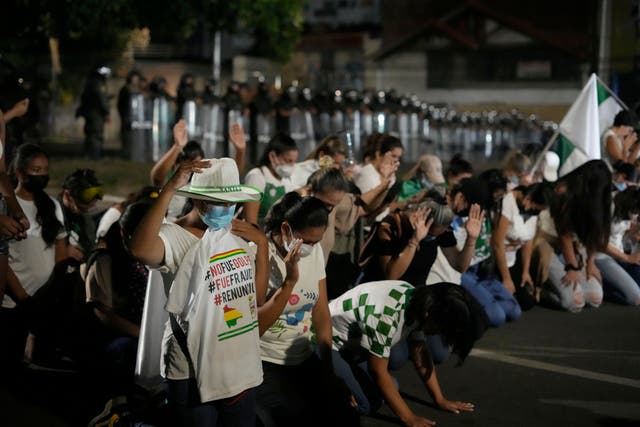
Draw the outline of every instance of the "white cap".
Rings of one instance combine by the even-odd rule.
[[[553,182],[557,181],[558,177],[558,171],[560,163],[560,158],[555,152],[551,151],[547,151],[545,154],[543,170],[543,176],[546,181]]]

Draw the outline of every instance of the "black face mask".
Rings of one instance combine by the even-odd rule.
[[[26,190],[32,193],[43,191],[46,187],[48,183],[49,179],[49,175],[37,175],[25,174],[24,178],[22,183]]]

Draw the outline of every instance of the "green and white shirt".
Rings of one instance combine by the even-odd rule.
[[[405,311],[414,288],[407,282],[396,280],[385,280],[360,284],[336,299],[331,301],[329,305],[333,326],[333,346],[335,350],[339,350],[344,346],[358,344],[372,355],[388,359],[392,347],[407,336],[412,330],[405,325]]]

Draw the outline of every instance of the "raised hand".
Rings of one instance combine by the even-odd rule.
[[[174,125],[173,130],[174,144],[182,150],[188,142],[188,134],[186,126],[186,122],[183,118]]]
[[[424,239],[427,235],[430,228],[434,220],[430,218],[428,222],[427,219],[432,209],[418,208],[415,212],[411,213],[409,219],[414,231],[413,239],[417,240],[419,242]]]
[[[473,204],[470,209],[469,216],[466,222],[465,227],[468,236],[474,239],[478,237],[481,231],[485,213],[478,204]]]
[[[237,123],[233,123],[230,130],[229,137],[231,142],[236,149],[237,150],[246,150],[246,139],[244,131],[242,127]]]
[[[210,167],[210,162],[207,160],[195,160],[193,161],[183,161],[178,168],[171,179],[167,184],[170,188],[177,190],[179,189],[188,183],[192,174],[201,172],[204,169]]]
[[[285,281],[288,281],[291,285],[295,285],[299,279],[298,262],[300,258],[300,248],[302,244],[302,239],[295,239],[293,246],[284,259],[285,264],[286,268],[286,276]]]

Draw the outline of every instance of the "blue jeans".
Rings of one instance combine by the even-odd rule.
[[[233,397],[202,403],[200,400],[196,380],[191,378],[186,380],[168,380],[170,404],[172,408],[174,417],[173,425],[189,427],[199,427],[203,426],[212,427],[219,425],[226,427],[256,427],[256,400],[255,389],[251,388]]]
[[[636,275],[639,279],[640,267],[626,263],[622,263],[605,254],[598,254],[595,260],[596,265],[601,273],[603,281],[603,289],[605,297],[617,303],[629,305],[640,305],[640,288],[637,281],[631,274]]]
[[[490,326],[494,327],[498,327],[502,325],[507,321],[514,321],[520,318],[521,314],[521,309],[516,299],[504,286],[498,279],[494,278],[481,279],[478,275],[478,265],[472,265],[466,272],[462,274],[461,282],[461,286],[473,296],[484,309],[489,321]]]

